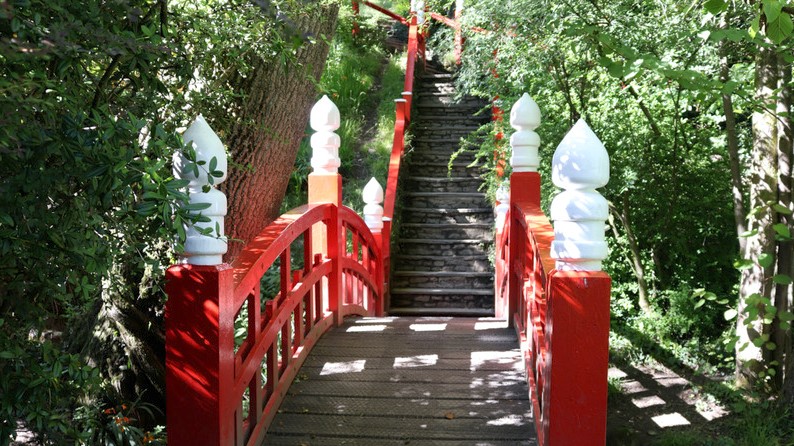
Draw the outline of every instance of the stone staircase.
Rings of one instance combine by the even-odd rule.
[[[461,140],[491,118],[488,114],[473,115],[487,104],[473,97],[454,101],[455,91],[450,73],[420,75],[415,95],[413,117],[413,147],[400,196],[402,207],[396,254],[392,262],[391,299],[390,314],[405,314],[493,315],[493,269],[488,257],[493,241],[493,208],[479,190],[481,169],[477,167],[467,167],[474,159],[473,153],[467,152],[457,156],[450,170],[448,166],[451,155],[461,147]]]

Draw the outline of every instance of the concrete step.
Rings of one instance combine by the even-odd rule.
[[[474,122],[480,123],[490,121],[490,117],[485,115],[459,114],[450,113],[457,111],[457,107],[451,106],[442,110],[440,109],[423,113],[421,121],[416,123],[417,127],[421,128],[426,127],[432,127],[438,124],[454,123],[459,125]]]
[[[493,294],[493,283],[494,277],[493,272],[448,272],[426,271],[395,271],[392,276],[391,289],[415,289],[419,290],[448,288],[455,289],[467,289],[479,291],[487,291]]]
[[[402,223],[400,227],[400,237],[412,239],[445,239],[449,240],[464,239],[470,239],[492,237],[494,229],[492,224],[484,223],[445,223],[439,224],[417,223]]]
[[[434,308],[440,310],[453,308],[458,309],[493,309],[494,303],[493,290],[457,289],[445,288],[435,289],[413,288],[391,288],[391,311],[397,312],[401,308]]]
[[[446,177],[441,178],[433,177],[409,177],[405,179],[404,191],[422,191],[429,192],[433,191],[442,192],[478,192],[482,182],[481,178],[463,177],[454,177],[450,178]],[[411,159],[416,161],[416,158]]]
[[[484,207],[487,203],[484,193],[476,192],[405,192],[402,198],[405,205],[409,207],[428,208],[469,208]]]
[[[493,240],[471,239],[451,240],[437,239],[401,239],[399,242],[399,253],[406,255],[421,255],[456,256],[487,255],[490,247],[493,243]]]
[[[470,120],[468,121],[446,121],[432,122],[425,124],[419,124],[414,129],[414,134],[418,136],[426,133],[435,134],[442,133],[446,135],[455,136],[454,134],[464,137],[476,131],[481,127],[487,123]]]
[[[489,207],[461,208],[420,208],[404,207],[402,210],[402,223],[489,223],[493,222],[493,208]]]
[[[452,272],[480,273],[483,272],[493,273],[493,267],[487,255],[483,254],[478,255],[458,256],[447,257],[431,255],[407,255],[401,254],[396,256],[392,262],[393,265],[399,265],[399,268],[404,271],[423,271]]]

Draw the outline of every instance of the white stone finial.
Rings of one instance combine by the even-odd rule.
[[[536,102],[526,93],[514,104],[511,110],[510,117],[510,124],[517,131],[511,136],[510,141],[512,149],[511,165],[514,172],[536,172],[539,165],[538,149],[540,144],[540,137],[534,130],[540,125],[541,117],[541,112]]]
[[[384,198],[384,193],[383,189],[377,180],[373,177],[366,185],[362,192],[362,200],[366,203],[363,210],[364,219],[367,225],[370,229],[372,233],[380,233],[383,226],[383,209],[380,203],[382,203]]]
[[[415,5],[416,9],[417,20],[417,24],[420,25],[424,24],[425,20],[425,9],[426,9],[424,0],[417,0]]]
[[[509,193],[509,186],[506,182],[499,186],[496,192],[495,197],[499,204],[495,208],[496,217],[495,222],[496,231],[500,233],[503,229],[505,224],[507,214],[510,208]]]
[[[609,161],[608,154],[603,144],[584,121],[580,119],[564,138],[556,150],[552,161],[552,179],[555,185],[565,189],[552,200],[550,215],[554,223],[555,238],[551,246],[551,256],[556,259],[556,269],[563,270],[601,271],[601,261],[608,255],[608,249],[605,239],[605,222],[608,217],[608,205],[606,199],[594,189],[606,185],[609,178]]]
[[[181,151],[173,155],[173,171],[175,178],[189,180],[188,191],[188,204],[209,204],[207,208],[191,213],[209,218],[208,222],[184,223],[186,235],[184,251],[181,255],[182,262],[195,265],[217,265],[223,263],[222,258],[228,248],[224,232],[224,218],[227,212],[227,197],[215,187],[227,178],[228,166],[226,153],[222,142],[202,116],[198,116],[183,135],[183,140],[190,145],[195,153],[195,158],[192,162]],[[212,231],[210,235],[204,235],[199,230],[208,228]],[[205,186],[210,188],[205,192]]]
[[[313,168],[313,173],[326,174],[336,174],[341,163],[337,153],[341,142],[339,137],[334,131],[338,129],[340,125],[340,112],[336,105],[325,95],[312,107],[310,118],[310,126],[316,132],[311,137],[310,144],[313,150],[313,155],[311,159],[311,165]]]

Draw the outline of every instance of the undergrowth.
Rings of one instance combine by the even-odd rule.
[[[318,87],[320,95],[325,94],[340,108],[341,126],[336,132],[340,137],[339,157],[341,162],[339,172],[343,179],[343,204],[356,210],[362,210],[361,191],[370,178],[374,177],[385,187],[395,119],[394,99],[401,97],[404,77],[404,54],[389,54],[382,45],[384,35],[374,18],[360,22],[360,33],[356,38],[352,37],[352,17],[343,10],[340,19],[340,23],[331,46],[325,69]],[[299,151],[282,208],[282,212],[307,202],[307,179],[312,170],[310,163],[312,152],[309,142],[309,138],[305,138]],[[313,131],[309,127],[307,135]]]

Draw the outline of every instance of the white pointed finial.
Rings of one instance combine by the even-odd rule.
[[[341,163],[337,153],[341,142],[339,137],[334,131],[338,129],[340,125],[340,112],[336,105],[325,94],[314,106],[311,111],[310,120],[310,126],[316,132],[311,137],[310,144],[313,150],[311,161],[311,165],[313,168],[313,173],[328,174],[336,174]]]
[[[364,219],[367,225],[370,229],[372,233],[380,233],[383,226],[383,209],[381,205],[384,198],[384,193],[383,189],[377,180],[373,177],[366,185],[362,192],[362,199],[366,204],[363,210]]]
[[[505,224],[507,214],[510,208],[510,204],[509,197],[510,197],[508,184],[505,181],[497,190],[495,196],[498,204],[495,208],[496,217],[495,222],[496,231],[500,233],[503,229]]]
[[[197,222],[193,224],[184,223],[186,235],[184,251],[181,255],[182,262],[197,265],[217,265],[222,263],[222,258],[228,248],[224,232],[224,218],[227,212],[227,197],[215,187],[227,178],[228,166],[226,153],[222,142],[202,116],[198,116],[183,135],[183,140],[190,145],[195,153],[195,160],[191,161],[180,151],[173,155],[173,172],[176,179],[189,179],[188,192],[188,204],[209,204],[208,208],[191,213],[209,218],[208,222]],[[209,235],[204,235],[198,230],[209,228],[213,232]],[[205,192],[203,189],[208,186],[209,190]]]
[[[601,261],[609,254],[604,236],[606,221],[608,217],[608,205],[606,199],[594,189],[607,185],[609,177],[609,161],[608,154],[603,144],[581,118],[562,140],[553,157],[552,170],[552,183],[565,190],[553,198],[549,215],[554,222],[555,238],[551,246],[551,256],[557,260],[556,267],[561,270],[601,271]]]
[[[420,25],[424,24],[425,20],[425,9],[426,9],[424,0],[417,0],[416,2],[416,6],[417,24]]]
[[[540,144],[540,137],[534,130],[540,125],[541,117],[541,112],[536,102],[525,92],[522,97],[515,103],[511,110],[510,117],[510,124],[517,131],[510,137],[510,142],[512,149],[511,165],[514,172],[536,172],[539,165],[538,149]]]

